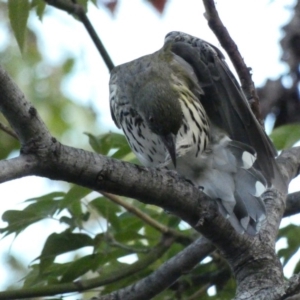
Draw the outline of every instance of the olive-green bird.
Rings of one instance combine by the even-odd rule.
[[[166,37],[163,48],[154,53],[116,67],[111,71],[110,86],[110,101],[112,117],[118,127],[122,129],[132,150],[143,165],[150,167],[166,167],[170,169],[176,169],[178,173],[192,182],[218,203],[219,210],[227,218],[238,232],[254,235],[258,232],[265,219],[265,207],[261,197],[267,186],[272,184],[274,176],[274,157],[276,153],[270,141],[253,114],[242,91],[226,63],[222,54],[217,48],[202,40],[181,32],[171,32]]]

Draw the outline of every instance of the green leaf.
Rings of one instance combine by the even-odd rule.
[[[116,151],[112,156],[113,157],[117,159],[121,159],[128,155],[132,153],[130,148],[129,147],[129,146],[124,144],[124,146],[123,146]],[[135,157],[133,154],[133,158]]]
[[[286,248],[280,249],[278,252],[278,256],[283,259],[283,265],[286,265],[287,263],[298,250],[299,246],[299,242],[300,228],[297,226],[292,224],[280,229],[278,237],[285,237],[287,240],[288,247]]]
[[[14,210],[10,210],[5,212],[2,216],[2,220],[5,222],[8,222],[8,226],[0,229],[0,233],[5,233],[4,237],[12,233],[14,233],[17,235],[26,228],[33,223],[43,219],[34,212],[22,211]]]
[[[118,215],[121,211],[120,207],[103,197],[98,197],[90,202],[89,205],[96,209],[99,214],[109,221],[109,222],[116,230],[120,229],[120,224]]]
[[[124,212],[119,216],[119,220],[121,228],[121,231],[134,231],[138,232],[144,225],[144,223],[141,219],[136,217],[130,213],[128,212]]]
[[[42,201],[51,199],[52,200],[60,200],[64,197],[66,193],[64,192],[51,192],[51,193],[43,195],[39,197],[37,197],[31,198],[26,200],[25,202]]]
[[[109,262],[113,261],[113,265],[115,265],[116,260],[121,257],[128,254],[128,251],[123,249],[113,248],[109,248],[110,251],[102,253],[102,252],[87,255],[78,259],[75,261],[70,263],[64,272],[60,282],[69,282],[74,280],[81,276],[90,271],[94,272],[98,270],[101,265],[101,268]]]
[[[114,238],[119,242],[121,243],[125,243],[130,245],[137,244],[139,241],[144,240],[146,239],[144,235],[138,233],[138,232],[128,229],[130,230],[123,231],[119,231],[114,234]],[[158,240],[154,241],[157,242],[157,241]]]
[[[46,2],[43,0],[32,0],[31,5],[31,7],[35,7],[36,8],[36,12],[39,19],[41,21],[43,17],[46,5]]]
[[[17,41],[19,47],[21,52],[23,52],[25,37],[27,26],[27,22],[29,15],[30,6],[28,0],[8,0],[8,6],[10,23]]]
[[[292,147],[296,142],[300,140],[300,124],[287,124],[289,125],[284,125],[274,129],[270,136],[274,144],[278,150],[286,149]]]
[[[82,222],[87,220],[89,218],[89,214],[84,212],[83,213],[81,200],[85,197],[92,192],[90,189],[75,185],[70,188],[70,189],[65,195],[65,196],[60,203],[59,211],[61,211],[66,208],[71,215],[72,219],[72,224],[69,222],[70,227],[73,228],[77,227],[82,228]],[[66,221],[64,218],[62,221]]]
[[[132,163],[139,164],[139,163],[134,154],[131,150],[126,139],[124,135],[116,133],[109,132],[109,133],[104,134],[97,137],[89,133],[85,133],[89,138],[89,142],[94,151],[103,155],[108,155],[114,158],[132,162]],[[112,150],[112,153],[109,152]]]
[[[69,208],[73,206],[75,202],[80,202],[82,198],[83,198],[88,195],[91,191],[90,189],[75,185],[70,188],[70,189],[65,195],[65,196],[60,203],[60,210],[62,210],[66,208]]]
[[[145,237],[143,238],[147,239],[148,243],[148,245],[152,247],[153,246],[156,244],[159,239],[161,235],[161,233],[157,230],[151,226],[147,225],[144,228],[144,233]]]
[[[131,150],[128,144],[124,135],[117,133],[110,132],[104,134],[97,137],[89,133],[85,133],[89,138],[89,142],[94,151],[103,155],[107,155],[108,154],[110,150],[116,150],[112,156],[113,157],[120,159],[127,155],[131,153]]]
[[[294,268],[293,274],[294,272],[294,274],[298,274],[300,271],[300,262],[299,260]]]
[[[87,6],[88,0],[77,0],[77,1],[80,6],[81,4],[84,9],[86,13],[87,12],[88,4]]]
[[[37,279],[39,276],[39,266],[38,264],[34,264],[30,266],[31,269],[29,273],[23,278],[24,280],[24,287],[31,287],[37,284]]]
[[[103,253],[99,253],[95,254],[91,254],[78,259],[70,264],[68,268],[61,278],[61,282],[69,282],[74,280],[83,275],[89,271],[96,271],[99,265],[100,260],[101,262],[101,257],[103,257]]]
[[[44,246],[40,257],[38,257],[40,260],[40,274],[45,273],[49,267],[54,261],[56,257],[61,254],[79,249],[83,247],[89,246],[93,246],[94,242],[92,238],[86,234],[78,233],[72,233],[68,230],[61,233],[54,233],[49,236],[46,241]]]
[[[45,284],[56,284],[60,283],[59,278],[67,271],[69,267],[72,262],[67,262],[69,263],[53,263],[47,268],[47,272],[43,274],[40,273],[40,265],[38,264],[33,264],[30,266],[31,270],[23,279],[25,279],[24,282],[24,287],[32,287],[45,286]]]
[[[178,226],[181,221],[181,219],[176,216],[172,215],[169,215],[167,220],[169,221],[167,223],[168,227],[177,228],[178,228]]]
[[[74,58],[70,58],[66,59],[66,60],[63,65],[62,68],[64,72],[64,74],[68,74],[73,70],[75,63],[75,62]]]
[[[53,192],[55,193],[50,193],[41,197],[26,200],[26,202],[34,202],[21,211],[17,210],[11,210],[7,211],[2,215],[2,219],[4,222],[8,222],[8,226],[0,229],[0,233],[5,233],[5,236],[15,232],[16,236],[30,225],[43,219],[54,215],[58,212],[59,203],[56,199],[64,195],[64,193],[58,192]]]

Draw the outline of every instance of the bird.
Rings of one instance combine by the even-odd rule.
[[[274,176],[274,159],[277,154],[275,148],[251,110],[247,100],[234,76],[230,70],[221,51],[210,43],[186,33],[174,31],[167,34],[163,47],[159,50],[153,53],[115,67],[111,72],[109,86],[111,115],[117,127],[122,129],[132,150],[143,165],[149,167],[165,168],[177,171],[179,175],[185,178],[216,202],[219,212],[228,219],[234,229],[241,234],[257,235],[266,220],[266,210],[261,196],[272,183]]]

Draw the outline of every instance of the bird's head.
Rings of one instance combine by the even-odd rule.
[[[165,146],[173,162],[174,166],[176,166],[176,136],[182,124],[183,117],[181,107],[178,98],[178,93],[165,78],[159,78],[148,81],[141,87],[139,89],[135,96],[135,100],[137,109],[149,129],[159,137]]]

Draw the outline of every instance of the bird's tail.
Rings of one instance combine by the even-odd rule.
[[[197,181],[197,185],[203,187],[205,193],[212,198],[217,199],[219,209],[223,216],[229,220],[232,225],[238,232],[242,233],[246,232],[251,235],[255,235],[259,230],[266,219],[265,208],[261,196],[266,189],[267,185],[263,175],[253,167],[256,157],[256,153],[252,148],[245,144],[231,140],[227,137],[224,137],[221,143],[211,144],[211,151],[207,154],[206,161],[210,164],[206,170],[202,174]]]

